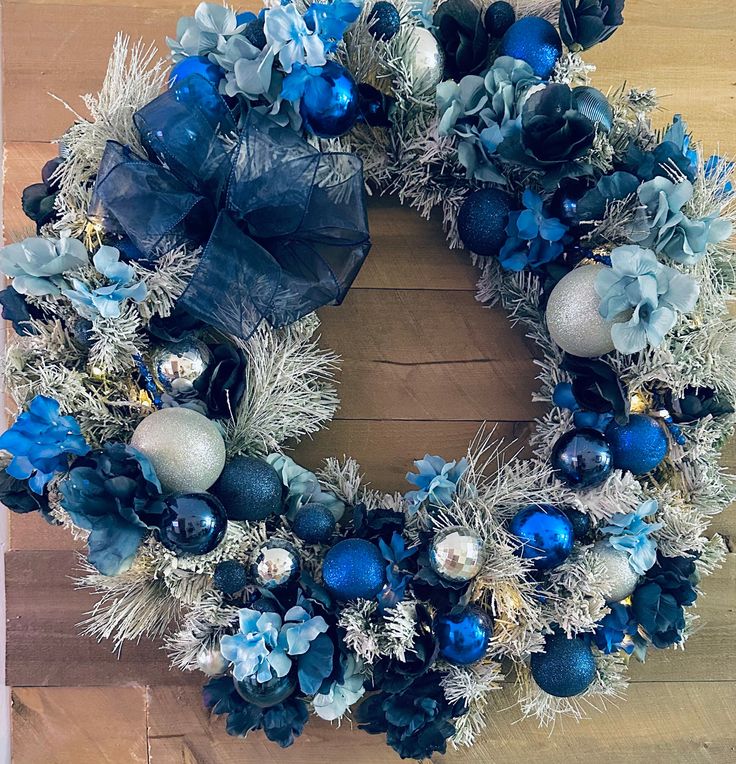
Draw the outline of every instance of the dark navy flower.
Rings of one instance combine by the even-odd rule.
[[[625,0],[562,0],[559,15],[559,22],[560,34],[565,45],[574,50],[588,49],[599,43],[608,39],[623,23],[623,11]]]
[[[447,0],[440,4],[434,15],[435,35],[445,54],[445,72],[448,78],[458,80],[463,76],[480,72],[488,62],[489,38],[484,26],[480,7],[471,0]]]
[[[728,400],[712,388],[687,386],[680,397],[675,397],[670,390],[666,396],[666,406],[675,422],[680,423],[694,422],[708,416],[716,417],[734,413],[734,408]]]
[[[381,508],[368,509],[364,503],[359,503],[353,507],[352,523],[357,536],[371,540],[379,538],[389,539],[395,533],[401,534],[405,526],[406,519],[404,513],[396,510]]]
[[[0,474],[0,502],[11,511],[21,514],[37,511],[49,522],[55,522],[49,512],[48,493],[37,494],[31,491],[27,481],[14,478],[3,470]]]
[[[55,474],[66,471],[69,465],[68,455],[82,456],[90,450],[81,432],[78,422],[71,416],[61,416],[59,404],[55,399],[40,395],[32,399],[27,410],[19,415],[15,422],[0,438],[0,448],[10,453],[13,458],[5,470],[13,477],[20,480],[28,480],[30,489],[38,494],[42,494],[45,486]]]
[[[63,161],[62,157],[55,157],[44,164],[41,173],[42,182],[30,185],[22,191],[22,208],[25,215],[35,222],[38,230],[43,226],[54,221],[57,217],[57,212],[55,208],[55,201],[59,189],[56,171]]]
[[[596,626],[594,641],[600,650],[608,654],[623,650],[629,654],[633,651],[634,645],[630,637],[636,633],[637,625],[636,619],[632,615],[630,608],[620,603],[613,603],[608,606],[612,609]]]
[[[40,310],[26,301],[25,296],[16,291],[11,285],[0,292],[0,305],[2,308],[2,318],[7,321],[11,322],[14,330],[19,336],[24,336],[36,333],[36,331],[28,322],[33,318],[39,318],[43,315]]]
[[[246,361],[243,353],[231,344],[221,344],[210,348],[212,355],[212,360],[205,371],[194,383],[194,387],[206,404],[211,418],[230,418],[237,409],[245,390],[245,375]]]
[[[404,599],[406,587],[412,578],[413,572],[409,562],[413,556],[417,554],[419,547],[417,546],[407,549],[402,536],[394,532],[389,545],[381,538],[378,543],[384,558],[387,562],[386,573],[386,584],[378,596],[379,608],[383,610],[394,607]]]

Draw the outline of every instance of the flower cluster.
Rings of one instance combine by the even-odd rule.
[[[405,496],[410,505],[412,511],[416,511],[424,503],[440,507],[445,507],[450,505],[457,490],[458,483],[469,466],[466,459],[448,462],[441,457],[426,454],[424,458],[414,462],[419,473],[407,473],[406,479],[412,484],[417,486],[417,490],[408,492]]]
[[[68,237],[60,239],[49,239],[36,237],[26,239],[17,243],[7,245],[0,249],[0,271],[12,279],[12,287],[19,294],[36,296],[57,295],[68,285],[65,275],[87,265],[89,260],[86,248],[79,240]]]
[[[643,502],[634,512],[624,513],[618,512],[611,517],[610,524],[602,527],[601,532],[608,535],[604,539],[615,549],[626,552],[629,556],[630,565],[635,572],[642,575],[653,566],[656,560],[656,542],[650,535],[662,527],[662,523],[656,522],[648,522],[644,519],[655,514],[658,508],[658,502],[653,499]]]

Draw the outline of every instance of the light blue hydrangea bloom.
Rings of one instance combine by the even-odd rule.
[[[13,279],[12,285],[16,291],[22,294],[37,296],[48,295],[58,295],[68,284],[62,274],[68,273],[88,264],[89,260],[87,251],[82,242],[74,238],[48,239],[37,237],[32,237],[0,248],[0,272]]]
[[[297,464],[290,458],[281,454],[274,453],[267,456],[266,460],[276,471],[280,475],[283,484],[287,490],[287,518],[292,519],[300,507],[308,503],[320,503],[329,509],[339,522],[345,510],[345,504],[333,494],[323,490],[316,475]]]
[[[265,14],[264,32],[269,49],[279,60],[284,71],[288,73],[296,62],[312,66],[323,66],[326,62],[324,44],[318,35],[309,29],[304,19],[299,13],[294,4],[271,7]]]
[[[416,512],[425,500],[436,506],[443,507],[450,506],[456,493],[458,482],[469,466],[467,459],[463,458],[458,462],[454,461],[446,462],[442,457],[426,454],[424,458],[414,462],[419,474],[409,472],[406,476],[408,482],[416,486],[418,490],[406,492],[405,498],[409,503],[410,512]]]
[[[176,38],[167,38],[167,43],[172,53],[172,58],[175,63],[189,56],[207,55],[215,51],[224,44],[226,37],[235,34],[242,29],[243,25],[238,25],[236,14],[233,10],[220,4],[201,2],[197,7],[193,17],[181,17],[177,23]]]
[[[231,97],[241,94],[254,101],[262,96],[269,96],[266,100],[275,101],[282,76],[273,71],[274,53],[268,47],[261,51],[241,35],[231,36],[212,57],[225,72],[224,93]]]
[[[364,681],[364,667],[362,662],[353,655],[349,655],[344,668],[342,682],[334,681],[326,693],[319,693],[313,697],[313,706],[316,715],[328,721],[334,721],[342,718],[349,709],[353,705],[365,694]]]
[[[662,522],[646,522],[645,518],[649,517],[655,514],[658,508],[658,500],[652,499],[642,503],[634,512],[613,514],[608,524],[600,529],[604,534],[608,534],[605,538],[606,543],[618,550],[628,552],[630,567],[641,576],[655,564],[657,544],[655,539],[651,538],[651,534],[663,526]]]
[[[615,348],[623,353],[634,353],[642,350],[648,345],[657,347],[676,323],[678,312],[688,313],[695,307],[699,293],[699,286],[694,279],[658,261],[654,252],[635,245],[628,245],[614,249],[611,254],[611,268],[602,269],[597,279],[596,290],[601,298],[599,312],[603,318],[610,321],[633,309],[633,314],[627,322],[613,324],[611,332]]]

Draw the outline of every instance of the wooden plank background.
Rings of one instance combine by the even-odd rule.
[[[341,412],[331,428],[297,450],[297,458],[312,467],[329,454],[349,453],[360,460],[370,481],[387,489],[401,488],[409,461],[429,451],[457,457],[483,421],[497,422],[499,435],[524,442],[538,408],[529,403],[535,375],[531,348],[498,310],[484,311],[473,298],[475,274],[462,253],[447,251],[438,221],[426,222],[388,200],[373,200],[370,213],[374,250],[342,309],[323,310],[323,341],[344,357]],[[89,595],[73,590],[75,544],[66,534],[33,517],[12,517],[7,569],[7,682],[13,686],[13,751],[16,764],[187,763],[279,761],[379,763],[398,760],[382,741],[343,726],[339,731],[315,722],[291,750],[284,752],[255,735],[244,741],[226,737],[221,722],[210,722],[199,705],[199,677],[168,672],[164,654],[152,643],[128,646],[119,661],[104,644],[77,638],[75,625],[92,603]],[[706,595],[699,604],[700,628],[685,651],[658,652],[643,666],[633,665],[629,698],[580,724],[565,723],[550,736],[529,722],[517,724],[513,709],[496,715],[485,739],[470,752],[448,754],[447,761],[570,762],[729,762],[736,760],[736,555],[731,553],[723,570],[706,581]],[[20,190],[37,178],[42,163],[54,153],[53,141],[69,123],[72,116],[46,94],[52,92],[80,108],[79,94],[97,89],[117,30],[161,44],[179,17],[196,5],[174,0],[4,0],[2,12],[5,160],[5,232],[12,239],[28,227],[19,209]],[[587,57],[600,67],[593,81],[599,86],[656,86],[663,98],[661,122],[681,111],[708,150],[736,153],[734,96],[736,91],[736,13],[724,0],[628,0],[625,27]],[[736,512],[718,516],[713,527],[730,539],[736,538]],[[501,691],[498,708],[511,705],[509,688]],[[736,465],[733,448],[726,462]]]

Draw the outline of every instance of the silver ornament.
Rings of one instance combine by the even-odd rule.
[[[287,585],[295,581],[300,571],[300,562],[299,555],[295,547],[289,542],[278,539],[271,539],[260,545],[254,554],[252,568],[252,575],[258,585],[270,590]]]
[[[607,574],[608,584],[604,592],[607,602],[619,602],[632,594],[639,581],[639,576],[632,568],[629,562],[629,555],[624,551],[618,550],[601,540],[594,545],[593,552],[605,567]]]
[[[467,527],[458,526],[439,531],[434,538],[430,547],[429,556],[429,561],[432,568],[439,576],[449,581],[462,582],[468,581],[475,577],[481,570],[484,560],[483,543],[479,535]]]
[[[196,660],[198,669],[208,676],[213,677],[222,675],[228,670],[229,662],[221,653],[219,643],[208,648],[202,648],[197,655]]]
[[[131,445],[145,454],[151,463],[160,482],[167,492],[203,492],[213,485],[224,468],[226,455],[223,437],[215,423],[196,411],[180,407],[155,411],[142,420],[131,437]]]
[[[610,132],[613,125],[613,121],[614,115],[612,107],[605,95],[598,89],[588,86],[578,86],[573,89],[573,95],[578,110],[581,114],[600,126],[606,133]]]
[[[428,89],[442,81],[445,63],[444,53],[437,40],[429,30],[423,27],[417,27],[413,30],[412,35],[416,41],[416,45],[411,48],[410,58],[406,62],[417,79],[421,79]]]
[[[169,343],[159,347],[152,353],[152,366],[154,377],[165,389],[181,391],[191,389],[193,385],[204,373],[212,361],[212,355],[205,344],[197,340],[185,340],[177,343]]]
[[[627,321],[631,314],[628,310],[613,321],[605,321],[599,312],[601,299],[595,288],[596,279],[605,266],[598,264],[592,264],[577,267],[563,277],[550,294],[546,310],[546,320],[549,333],[554,342],[563,350],[575,356],[589,358],[601,356],[614,350],[614,344],[611,338],[611,328],[614,323]]]

